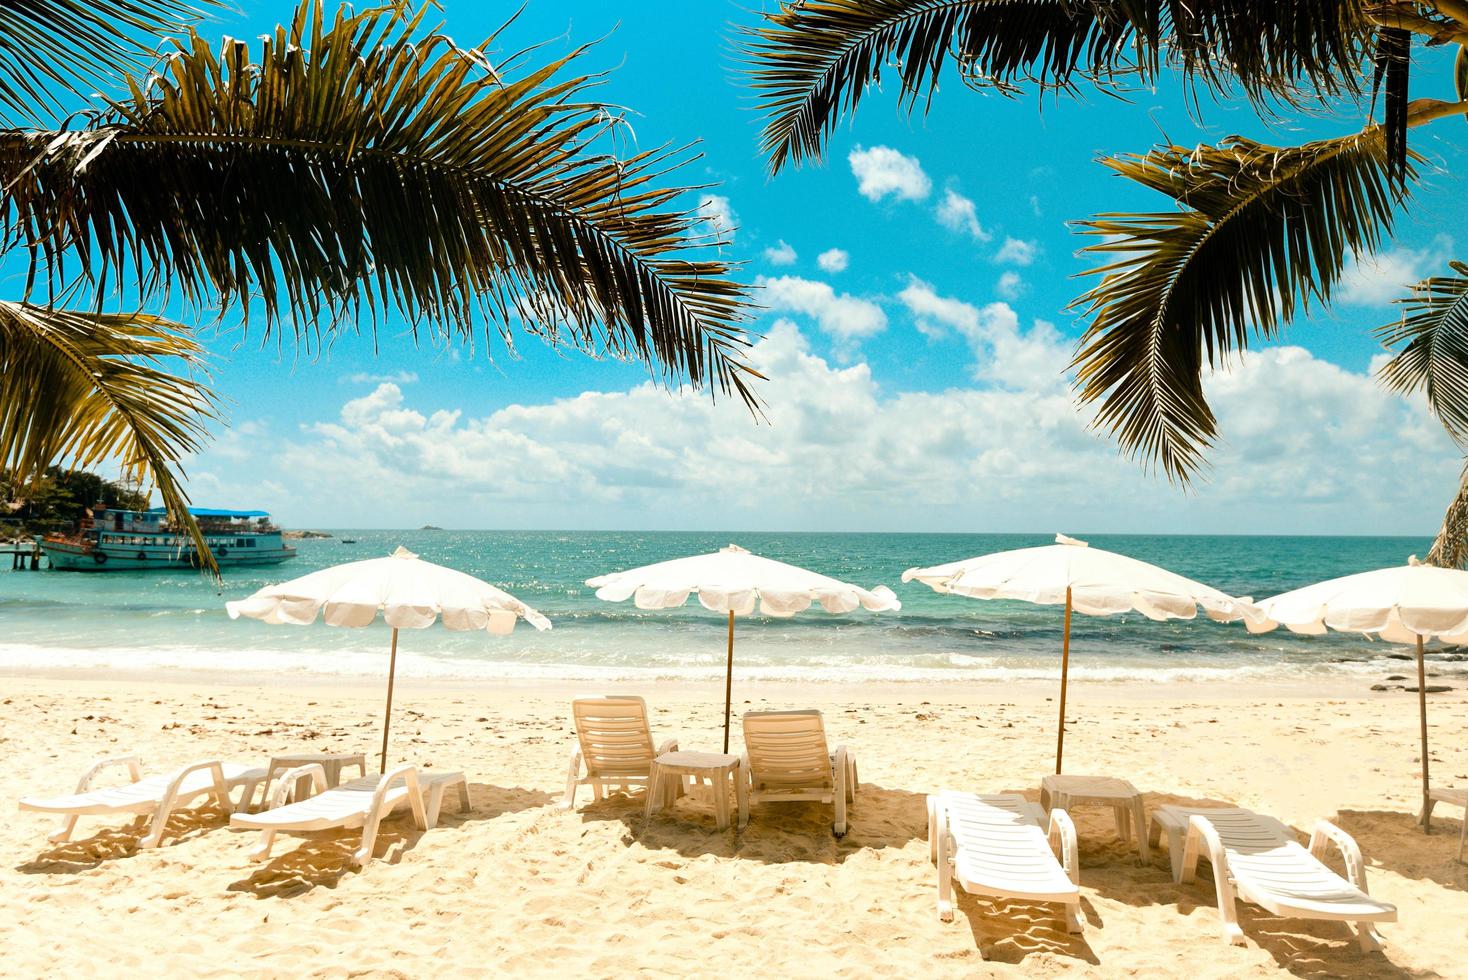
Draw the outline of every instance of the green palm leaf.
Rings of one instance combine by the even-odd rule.
[[[106,0],[0,0],[0,123],[13,126],[34,123],[40,116],[62,109],[52,87],[85,93],[87,88],[120,81],[118,71],[143,71],[155,60],[154,49],[159,35],[182,30],[201,17],[204,7],[216,7],[220,0]]]
[[[46,467],[59,460],[79,468],[119,463],[125,475],[155,484],[172,515],[186,527],[202,560],[213,570],[213,558],[190,514],[172,462],[202,446],[204,421],[214,417],[214,398],[194,375],[201,366],[202,350],[179,325],[144,314],[101,314],[48,308],[22,303],[0,302],[0,470],[10,469],[21,483],[43,475]]]
[[[1396,301],[1404,306],[1401,320],[1380,327],[1376,334],[1388,348],[1401,348],[1379,371],[1379,378],[1390,389],[1402,393],[1425,392],[1430,407],[1458,444],[1468,446],[1468,263],[1450,262],[1456,276],[1432,276],[1415,284],[1409,297]]]
[[[673,203],[689,190],[660,180],[688,154],[645,150],[620,159],[608,151],[617,127],[607,108],[589,98],[597,78],[566,71],[581,50],[511,78],[514,66],[490,67],[486,46],[465,50],[396,8],[339,12],[329,24],[315,2],[301,6],[290,26],[264,38],[254,58],[243,42],[226,41],[217,53],[194,32],[178,44],[160,77],[133,87],[96,125],[80,133],[0,133],[0,177],[10,197],[5,229],[51,281],[64,281],[71,263],[95,284],[134,276],[145,299],[176,291],[193,304],[217,298],[224,308],[261,309],[269,332],[284,322],[308,347],[345,324],[395,311],[413,328],[510,345],[513,321],[523,320],[550,342],[643,361],[665,380],[706,384],[755,404],[754,373],[744,362],[748,297],[727,263],[698,242],[699,216]]]
[[[1327,301],[1349,254],[1370,254],[1391,225],[1398,194],[1389,181],[1386,145],[1380,127],[1359,134],[1282,149],[1233,136],[1217,147],[1161,147],[1147,154],[1103,160],[1115,172],[1170,196],[1183,210],[1148,214],[1104,214],[1080,224],[1085,232],[1105,239],[1084,251],[1107,257],[1101,266],[1089,271],[1101,281],[1076,301],[1093,318],[1074,359],[1082,401],[1099,403],[1096,424],[1110,430],[1128,452],[1158,467],[1170,478],[1186,484],[1202,465],[1203,453],[1216,437],[1216,420],[1201,389],[1203,365],[1218,365],[1248,344],[1252,332],[1268,338],[1311,300]]]
[[[1152,0],[801,0],[766,16],[764,26],[740,31],[748,77],[767,119],[761,142],[774,173],[787,163],[817,158],[842,114],[853,114],[869,86],[880,83],[884,69],[898,78],[901,102],[910,109],[936,91],[944,68],[952,62],[968,85],[1013,94],[1026,81],[1044,90],[1074,90],[1079,78],[1111,91],[1132,78],[1145,84],[1155,79],[1165,59],[1190,83],[1224,95],[1237,86],[1256,104],[1278,99],[1292,104],[1358,92],[1359,70],[1375,31],[1360,3],[1349,0],[1303,0],[1287,4],[1261,4],[1254,0],[1215,0],[1205,3]]]

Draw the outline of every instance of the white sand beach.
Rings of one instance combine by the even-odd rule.
[[[0,802],[8,816],[0,830],[0,971],[9,976],[120,974],[287,976],[414,976],[495,970],[521,975],[728,972],[894,976],[1461,976],[1468,957],[1468,867],[1454,863],[1460,813],[1444,806],[1431,837],[1413,827],[1417,800],[1416,698],[1400,692],[1363,695],[1359,686],[1269,689],[1177,684],[1075,686],[1072,695],[1066,771],[1126,776],[1145,792],[1148,807],[1170,800],[1224,801],[1270,812],[1306,834],[1317,817],[1329,817],[1357,838],[1368,860],[1371,893],[1399,906],[1400,922],[1383,926],[1384,952],[1363,955],[1344,925],[1283,920],[1241,905],[1246,948],[1223,944],[1207,865],[1193,884],[1174,886],[1161,853],[1145,868],[1115,838],[1108,812],[1078,809],[1085,933],[1067,936],[1056,907],[960,898],[954,923],[937,920],[923,794],[941,788],[1023,792],[1033,798],[1053,759],[1054,693],[1047,685],[737,685],[736,708],[819,706],[832,736],[858,751],[863,784],[844,840],[829,833],[830,809],[803,803],[758,806],[744,831],[716,832],[710,807],[688,799],[644,824],[640,799],[581,797],[574,813],[558,808],[572,744],[568,686],[403,683],[397,692],[393,757],[469,774],[473,811],[464,816],[448,807],[438,828],[421,835],[404,816],[387,823],[365,871],[348,866],[356,832],[281,839],[268,863],[247,860],[255,835],[230,830],[212,806],[175,816],[161,849],[140,852],[141,821],[84,817],[71,843],[47,845],[48,817],[16,810],[18,796],[68,793],[91,758],[137,751],[151,770],[214,756],[260,764],[274,751],[375,750],[383,691],[360,681],[112,675],[6,676],[0,701],[0,736],[9,772]],[[700,686],[660,685],[648,690],[656,738],[677,737],[685,748],[718,749],[718,692]],[[1432,697],[1435,782],[1468,786],[1468,748],[1461,739],[1468,701],[1458,693]]]

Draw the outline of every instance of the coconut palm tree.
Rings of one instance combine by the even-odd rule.
[[[403,4],[327,13],[321,0],[304,0],[291,19],[252,45],[228,38],[211,45],[194,28],[196,12],[185,0],[0,0],[0,239],[9,263],[27,269],[19,295],[0,302],[0,466],[33,476],[58,459],[81,467],[111,460],[155,484],[174,516],[190,524],[177,461],[200,448],[216,408],[193,330],[155,314],[172,300],[191,313],[242,319],[263,336],[312,352],[335,335],[392,317],[434,340],[512,344],[517,328],[553,344],[641,362],[665,384],[689,383],[755,403],[756,372],[745,363],[747,296],[694,214],[676,203],[690,189],[666,178],[693,157],[686,147],[619,153],[620,113],[593,98],[598,76],[576,71],[585,48],[550,59],[534,48],[499,59],[490,40],[462,48]],[[94,85],[108,92],[63,121],[59,115]]]
[[[910,110],[929,101],[949,68],[971,89],[1002,93],[1072,94],[1087,86],[1113,92],[1156,82],[1165,71],[1179,75],[1189,97],[1243,95],[1263,114],[1324,109],[1369,120],[1362,129],[1298,146],[1274,146],[1238,137],[1192,148],[1172,145],[1100,161],[1115,172],[1171,199],[1173,207],[1152,213],[1107,213],[1076,223],[1092,240],[1095,282],[1075,303],[1090,321],[1073,358],[1080,398],[1128,452],[1184,484],[1197,474],[1218,431],[1201,383],[1205,367],[1219,364],[1254,340],[1274,338],[1295,314],[1326,305],[1350,257],[1373,254],[1407,205],[1419,161],[1407,145],[1410,128],[1468,115],[1468,0],[1293,0],[1287,3],[1228,0],[803,0],[784,4],[761,25],[741,31],[749,79],[765,114],[762,144],[772,173],[820,156],[839,118],[852,114],[877,82],[895,78],[899,101]],[[1456,439],[1468,440],[1468,339],[1461,309],[1452,317],[1438,304],[1384,330],[1386,340],[1403,346],[1381,376],[1392,388],[1422,390]],[[1456,48],[1454,99],[1408,99],[1412,44]],[[1368,118],[1381,96],[1381,121]]]

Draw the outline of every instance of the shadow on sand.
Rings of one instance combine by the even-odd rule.
[[[1432,881],[1444,887],[1468,892],[1468,864],[1458,863],[1456,859],[1462,826],[1461,819],[1451,816],[1456,809],[1439,804],[1433,815],[1431,834],[1424,834],[1415,814],[1391,811],[1342,810],[1334,822],[1357,840],[1369,865],[1377,865],[1409,879]]]
[[[248,893],[258,898],[290,898],[320,887],[333,888],[343,877],[358,870],[351,860],[361,842],[360,829],[323,831],[300,835],[281,835],[276,841],[277,853],[249,876],[228,886],[229,891]],[[473,821],[492,819],[510,813],[546,806],[554,798],[543,791],[469,783],[470,811],[461,813],[448,798],[433,831],[421,831],[414,825],[408,808],[401,808],[379,826],[372,862],[398,863],[427,834],[444,834]],[[444,841],[445,846],[453,846],[454,841]]]
[[[72,874],[96,868],[106,862],[131,857],[138,853],[140,840],[148,833],[153,816],[149,815],[135,817],[126,825],[102,827],[89,837],[51,845],[31,860],[15,867],[17,871],[27,874]],[[166,847],[227,825],[229,812],[211,802],[198,808],[178,809],[171,813],[159,847]],[[100,817],[82,817],[81,820],[107,820],[116,818],[104,815]]]
[[[784,802],[764,803],[751,807],[749,823],[741,830],[734,819],[726,831],[717,830],[712,801],[695,794],[684,796],[645,819],[643,794],[626,795],[614,793],[577,809],[576,814],[584,822],[619,820],[628,828],[621,838],[624,844],[636,842],[651,850],[670,850],[689,858],[707,854],[771,864],[794,863],[839,864],[855,851],[903,847],[926,836],[926,809],[923,795],[862,782],[854,804],[847,810],[848,833],[838,840],[832,832],[833,808],[830,804]]]

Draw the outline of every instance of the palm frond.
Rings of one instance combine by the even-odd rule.
[[[1202,465],[1204,452],[1216,437],[1216,420],[1206,400],[1200,379],[1205,365],[1218,365],[1247,345],[1253,332],[1267,338],[1312,300],[1326,302],[1349,254],[1370,254],[1391,225],[1398,194],[1387,176],[1387,152],[1382,130],[1374,126],[1359,134],[1283,149],[1232,136],[1218,146],[1160,147],[1145,155],[1105,159],[1103,163],[1121,175],[1167,195],[1183,207],[1177,212],[1102,215],[1079,224],[1084,232],[1104,239],[1084,250],[1104,257],[1102,265],[1087,272],[1101,280],[1075,302],[1092,318],[1073,359],[1082,401],[1100,404],[1096,424],[1110,430],[1126,451],[1161,469],[1170,479],[1186,484]]]
[[[1403,175],[1407,157],[1407,145],[1410,62],[1412,36],[1408,31],[1395,28],[1382,28],[1378,33],[1372,93],[1373,104],[1384,83],[1384,127],[1391,175],[1400,180]]]
[[[765,26],[740,30],[740,43],[748,77],[767,119],[760,143],[774,173],[788,163],[819,159],[825,142],[843,113],[854,113],[868,86],[879,84],[885,68],[900,82],[900,100],[908,107],[933,94],[945,67],[954,62],[969,85],[1013,93],[1021,82],[1031,82],[1042,88],[1067,89],[1079,75],[1101,83],[1116,73],[1134,70],[1120,61],[1132,26],[1117,4],[1048,0],[812,0],[781,4],[779,12],[765,15]]]
[[[1454,498],[1447,507],[1441,527],[1424,559],[1425,563],[1439,567],[1460,569],[1468,567],[1468,464],[1465,465],[1460,478],[1460,484]]]
[[[1412,286],[1412,295],[1396,301],[1404,307],[1401,320],[1379,327],[1376,336],[1396,353],[1377,373],[1387,388],[1402,393],[1425,392],[1430,408],[1458,444],[1468,446],[1468,265],[1454,261],[1450,265],[1457,275],[1428,277]]]
[[[1262,4],[1254,0],[1214,0],[1208,3],[1155,0],[801,0],[784,3],[758,27],[741,30],[739,39],[749,80],[766,118],[761,144],[773,174],[787,164],[816,158],[842,115],[854,113],[869,86],[879,84],[886,69],[899,81],[899,101],[909,109],[934,95],[945,67],[955,65],[966,84],[1012,94],[1029,82],[1041,90],[1073,91],[1080,79],[1109,90],[1129,81],[1151,82],[1164,62],[1178,69],[1186,82],[1224,95],[1238,88],[1257,104],[1278,100],[1293,104],[1358,92],[1358,72],[1375,32],[1359,1],[1317,0]]]
[[[154,51],[159,36],[182,30],[202,17],[206,8],[220,6],[218,0],[0,0],[0,125],[35,124],[41,116],[62,109],[53,87],[86,94],[88,87],[120,83],[122,71],[144,71],[155,60]]]
[[[80,468],[119,463],[125,476],[156,486],[174,519],[186,527],[203,562],[214,571],[213,557],[187,508],[188,501],[173,462],[202,446],[204,422],[215,416],[213,397],[196,376],[204,352],[180,325],[145,314],[104,314],[47,308],[24,303],[0,302],[0,469],[10,469],[22,483],[34,479],[56,462]]]
[[[216,298],[224,309],[263,310],[268,335],[288,317],[297,341],[310,345],[345,323],[396,311],[417,331],[424,323],[448,336],[509,340],[513,320],[526,319],[550,341],[644,361],[666,381],[686,379],[754,402],[753,371],[744,362],[748,297],[727,262],[696,241],[699,216],[674,204],[688,189],[661,180],[689,154],[644,150],[621,158],[608,150],[618,127],[614,111],[590,98],[598,78],[567,71],[583,49],[517,75],[490,64],[487,45],[465,50],[396,7],[354,12],[344,6],[329,24],[313,0],[251,53],[245,43],[226,40],[217,53],[195,33],[180,41],[160,77],[139,83],[94,126],[77,133],[0,133],[0,177],[10,197],[5,230],[52,282],[64,282],[70,262],[95,284],[133,275],[146,299],[175,290],[193,304]]]

